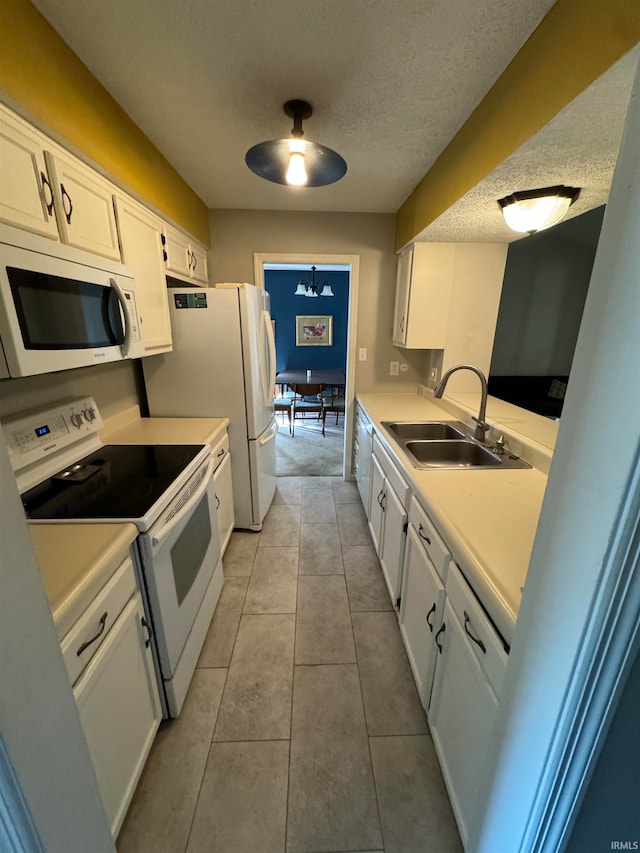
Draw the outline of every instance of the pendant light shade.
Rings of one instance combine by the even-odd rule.
[[[331,149],[313,142],[303,140],[302,121],[309,118],[313,112],[312,108],[306,101],[292,100],[284,104],[284,112],[294,120],[291,138],[274,140],[259,143],[248,150],[245,157],[246,164],[258,176],[275,183],[291,186],[316,187],[331,184],[341,179],[347,171],[347,164],[341,156]]]
[[[575,202],[579,195],[581,189],[559,185],[541,189],[516,192],[498,201],[507,225],[516,232],[532,234],[555,225],[564,218],[571,205]]]

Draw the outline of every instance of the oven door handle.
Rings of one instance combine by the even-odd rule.
[[[179,511],[162,529],[159,534],[151,537],[151,543],[153,547],[159,547],[169,537],[171,533],[191,511],[193,505],[197,503],[207,490],[212,479],[214,464],[211,459],[207,464],[207,470],[203,477],[202,481],[190,497],[186,504]]]

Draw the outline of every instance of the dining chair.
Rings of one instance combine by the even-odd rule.
[[[305,413],[314,413],[322,423],[322,434],[324,437],[324,406],[322,398],[322,392],[325,386],[318,383],[295,383],[290,386],[294,394],[291,410],[292,418],[292,435],[295,435],[295,417],[304,418]]]
[[[276,387],[276,394],[273,399],[274,413],[277,414],[278,412],[287,414],[290,434],[293,434],[292,429],[292,409],[293,397],[288,395],[287,392],[279,393],[278,385]]]
[[[335,423],[337,427],[340,412],[344,415],[345,411],[345,400],[343,391],[334,387],[330,389],[330,393],[325,392],[322,397],[323,403],[323,435],[324,433],[324,423],[326,420],[327,413],[336,413],[336,419]]]

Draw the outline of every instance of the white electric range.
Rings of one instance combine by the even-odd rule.
[[[136,541],[140,587],[154,639],[154,657],[165,718],[179,715],[221,590],[223,578],[213,479],[213,466],[208,445],[103,445],[96,433],[104,426],[94,400],[89,397],[64,402],[2,420],[2,425],[26,515],[31,523],[89,523],[132,522],[140,531]]]

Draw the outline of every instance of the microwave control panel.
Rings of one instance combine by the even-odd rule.
[[[3,420],[2,426],[12,465],[14,471],[18,471],[31,464],[40,461],[50,454],[73,444],[81,438],[93,435],[103,426],[103,422],[93,398],[86,397],[58,403],[46,409],[34,410]]]

